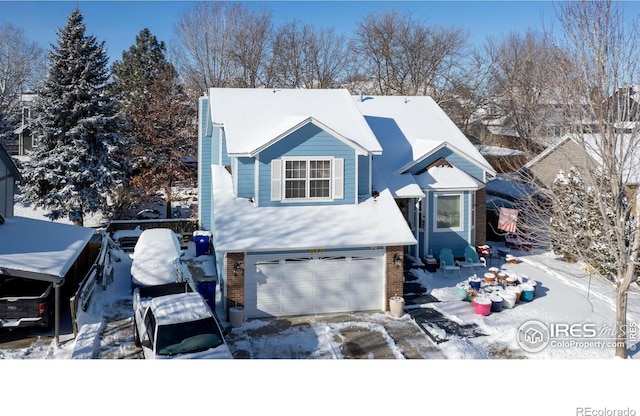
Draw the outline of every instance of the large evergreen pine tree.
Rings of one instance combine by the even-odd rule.
[[[37,137],[38,146],[31,154],[32,164],[24,173],[25,184],[23,188],[24,198],[38,206],[50,210],[48,216],[53,220],[68,216],[74,223],[82,224],[84,214],[98,212],[109,213],[113,195],[118,186],[122,184],[125,177],[126,167],[124,160],[122,128],[123,124],[117,113],[116,101],[108,92],[108,58],[105,51],[104,42],[98,43],[95,37],[85,35],[85,26],[81,12],[76,8],[68,17],[67,25],[58,30],[58,42],[49,53],[50,70],[44,83],[37,89],[38,97],[35,108],[37,115],[34,127]]]

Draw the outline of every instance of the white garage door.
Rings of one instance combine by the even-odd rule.
[[[245,265],[245,312],[247,317],[282,316],[384,309],[385,295],[384,250],[368,250],[300,256],[247,255]]]

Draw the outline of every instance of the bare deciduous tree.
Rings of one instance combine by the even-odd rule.
[[[44,51],[33,42],[29,41],[26,37],[23,29],[15,27],[9,24],[0,26],[0,111],[8,105],[10,100],[15,99],[16,95],[23,91],[40,78],[44,76],[45,60]]]
[[[370,14],[357,26],[353,45],[357,61],[374,85],[369,92],[386,95],[433,95],[439,102],[439,95],[446,89],[450,73],[455,67],[456,59],[469,38],[468,34],[462,30],[457,28],[431,27],[414,20],[409,16],[392,10],[377,14]]]
[[[564,102],[564,97],[558,97],[556,73],[567,63],[564,54],[554,43],[551,38],[543,33],[530,30],[523,34],[513,33],[499,39],[488,39],[485,49],[491,63],[490,83],[493,107],[496,113],[487,116],[502,119],[504,124],[514,129],[518,139],[517,147],[533,156],[550,144],[544,140],[548,136],[547,129],[554,119],[561,117],[561,106],[555,105]]]
[[[279,27],[275,32],[271,46],[271,58],[266,86],[286,88],[336,88],[345,82],[349,59],[349,51],[345,36],[336,34],[333,29],[318,29],[312,25],[291,21]]]
[[[211,87],[229,87],[233,86],[246,87],[257,86],[265,63],[265,53],[271,30],[271,18],[267,11],[253,13],[240,3],[230,5],[220,2],[198,2],[193,8],[183,13],[179,18],[174,28],[178,41],[172,48],[173,59],[186,84],[190,89],[201,92]]]
[[[614,285],[616,293],[616,356],[624,358],[628,357],[627,308],[627,294],[632,283],[637,279],[640,226],[638,181],[640,168],[640,131],[637,120],[621,120],[619,116],[620,102],[619,88],[627,86],[640,76],[639,33],[636,22],[630,24],[624,14],[622,4],[610,1],[561,2],[558,10],[566,42],[565,48],[572,61],[572,71],[564,73],[564,68],[558,68],[561,92],[567,105],[564,113],[568,126],[572,127],[571,138],[577,142],[581,150],[565,161],[567,169],[576,163],[585,167],[579,172],[581,185],[569,192],[582,193],[572,200],[581,202],[574,209],[554,209],[554,226],[564,230],[572,227],[570,234],[549,235],[556,246],[561,245],[560,251],[565,252],[599,271]],[[535,233],[538,242],[542,242],[549,225],[549,204],[536,211],[534,204],[527,204],[522,208],[527,220],[522,223],[524,233]],[[540,189],[552,206],[561,208],[566,202],[566,195],[547,189]],[[585,227],[575,225],[575,216],[581,216]]]

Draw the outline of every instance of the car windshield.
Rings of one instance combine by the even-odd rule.
[[[173,355],[198,352],[217,347],[223,344],[223,337],[213,317],[201,320],[160,326],[157,331],[157,355]]]

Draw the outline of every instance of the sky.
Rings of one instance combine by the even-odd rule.
[[[498,36],[514,31],[522,31],[528,28],[540,29],[552,25],[555,15],[554,4],[550,1],[325,1],[241,1],[247,6],[255,9],[266,8],[270,10],[275,24],[293,20],[314,24],[320,27],[331,27],[348,35],[352,34],[355,26],[369,13],[394,8],[428,24],[460,27],[470,31],[472,42],[481,43],[489,36]],[[192,8],[198,2],[188,1],[0,1],[0,25],[11,24],[24,30],[27,37],[45,49],[57,41],[57,31],[66,24],[67,16],[77,5],[83,14],[88,35],[93,35],[100,41],[104,41],[111,61],[122,59],[122,53],[135,43],[135,37],[143,28],[148,28],[157,39],[170,45],[174,38],[173,30],[174,24],[181,13]],[[640,3],[629,2],[629,5],[640,10]]]

